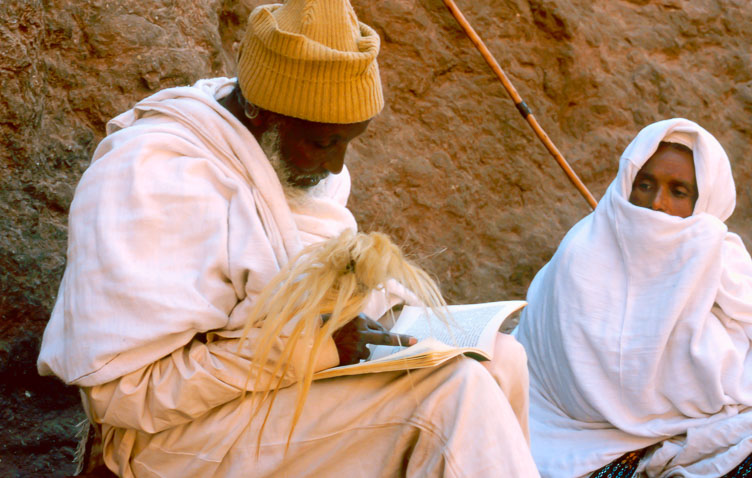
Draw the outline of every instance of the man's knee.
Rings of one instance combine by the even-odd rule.
[[[511,335],[499,333],[496,338],[493,360],[483,363],[509,402],[514,412],[526,438],[528,438],[528,420],[529,400],[528,396],[529,380],[527,365],[527,358],[524,347]]]
[[[498,333],[495,340],[494,355],[492,360],[483,362],[483,364],[499,384],[503,388],[507,388],[512,382],[522,382],[526,387],[528,374],[527,369],[527,356],[524,348],[513,336],[506,334]]]
[[[498,333],[496,338],[495,347],[495,357],[499,357],[501,361],[515,367],[527,368],[527,356],[523,345],[517,341],[515,337],[511,335],[502,333]]]
[[[448,365],[451,369],[451,375],[447,381],[451,381],[455,383],[457,387],[472,394],[481,391],[495,391],[499,388],[495,379],[488,371],[483,364],[475,360],[464,357],[460,357]]]

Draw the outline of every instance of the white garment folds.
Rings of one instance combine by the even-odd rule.
[[[294,212],[290,210],[276,174],[250,132],[213,98],[227,95],[235,83],[227,79],[203,80],[194,87],[167,89],[146,99],[108,124],[108,136],[102,141],[79,184],[70,210],[67,266],[53,314],[45,334],[39,362],[41,373],[53,372],[68,383],[82,386],[99,385],[138,369],[187,344],[195,334],[220,329],[240,329],[255,297],[280,268],[304,246]],[[357,225],[345,204],[349,191],[349,174],[345,172],[327,178],[333,193],[311,200],[307,211],[299,211],[310,237],[328,238]]]
[[[357,226],[346,205],[350,185],[347,171],[325,179],[321,193],[290,209],[275,173],[250,132],[216,101],[233,88],[233,79],[199,81],[195,86],[161,91],[108,123],[108,132],[77,188],[70,212],[68,262],[52,317],[45,332],[38,364],[40,374],[53,374],[83,389],[88,416],[102,426],[105,463],[121,476],[218,476],[393,476],[406,471],[409,476],[537,476],[526,441],[527,381],[523,348],[510,337],[499,336],[498,359],[486,369],[469,359],[426,371],[338,378],[314,383],[286,455],[285,448],[297,387],[280,390],[256,456],[257,435],[264,411],[253,419],[251,398],[241,394],[256,381],[247,377],[258,330],[254,330],[238,352],[238,336],[256,296],[285,263],[304,246]],[[315,368],[319,370],[338,364],[337,349],[330,339]],[[282,385],[294,383],[304,364],[293,363]],[[375,302],[371,314],[382,314],[390,303],[388,298]],[[284,334],[270,353],[271,360],[284,348]]]
[[[627,452],[660,443],[640,465],[647,476],[721,477],[752,453],[752,262],[740,238],[723,224],[734,209],[735,191],[728,158],[717,140],[699,125],[682,118],[655,123],[642,130],[622,155],[618,174],[594,212],[570,229],[549,263],[537,274],[528,291],[527,305],[515,334],[528,353],[531,388],[531,447],[542,477],[571,477],[587,475]],[[634,177],[666,136],[682,132],[692,141],[699,194],[693,215],[684,219],[629,204],[628,200]]]

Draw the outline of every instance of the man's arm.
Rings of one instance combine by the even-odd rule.
[[[221,338],[207,342],[195,339],[188,345],[153,363],[105,384],[83,388],[88,399],[90,412],[95,421],[122,428],[131,428],[150,433],[155,433],[190,421],[216,407],[240,397],[244,391],[253,391],[258,378],[261,384],[267,383],[273,371],[268,368],[261,371],[261,375],[250,375],[252,354],[254,347],[256,330],[252,330],[249,337],[238,351],[239,338]],[[337,365],[339,358],[333,341],[326,341],[314,368],[316,372]],[[286,387],[298,380],[303,370],[303,364],[291,364],[280,386]],[[283,349],[285,338],[276,339],[270,354],[271,364]]]

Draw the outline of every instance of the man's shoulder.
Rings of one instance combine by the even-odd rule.
[[[235,88],[236,80],[229,78],[212,78],[200,80],[189,86],[181,86],[163,89],[139,101],[130,109],[110,120],[107,124],[106,131],[108,136],[138,124],[143,125],[145,119],[149,119],[148,124],[153,125],[179,125],[188,130],[194,130],[199,133],[205,130],[208,123],[217,122],[226,123],[229,116],[219,104],[218,100],[228,94]]]
[[[81,195],[85,189],[87,194],[106,195],[112,198],[118,195],[131,196],[135,194],[144,194],[149,191],[161,197],[163,202],[176,194],[182,198],[216,195],[226,200],[240,190],[245,189],[246,179],[218,156],[204,140],[182,124],[162,115],[155,115],[142,118],[126,128],[110,134],[101,141],[94,153],[91,163],[83,175],[77,188],[76,196]]]

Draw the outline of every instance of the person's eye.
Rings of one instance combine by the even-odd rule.
[[[640,182],[637,184],[637,188],[642,191],[650,191],[653,185],[648,182],[642,181],[644,182]]]
[[[684,198],[689,196],[688,192],[682,189],[674,189],[673,191],[673,195],[678,198]]]
[[[317,148],[321,149],[325,149],[330,148],[335,145],[336,141],[337,140],[331,139],[333,140],[325,141],[318,141],[314,142],[314,144]]]

